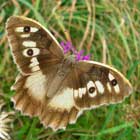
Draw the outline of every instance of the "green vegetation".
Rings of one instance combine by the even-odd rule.
[[[64,0],[0,0],[0,94],[6,103],[6,109],[10,111],[14,110],[10,99],[14,92],[10,90],[11,85],[13,84],[18,71],[12,59],[6,36],[5,25],[7,18],[13,15],[23,15],[37,20],[51,31],[53,32],[58,41],[63,41],[68,40],[72,42],[74,46],[76,46],[77,50],[84,49],[87,54],[92,54],[92,60],[106,63],[118,69],[129,79],[133,86],[134,90],[133,94],[123,102],[119,104],[100,107],[91,111],[86,111],[78,120],[76,124],[72,125],[68,125],[66,131],[61,130],[54,132],[50,129],[46,129],[42,126],[37,118],[31,118],[21,115],[21,113],[17,112],[11,133],[10,133],[13,140],[115,140],[140,140],[140,1],[138,0],[81,0]]]

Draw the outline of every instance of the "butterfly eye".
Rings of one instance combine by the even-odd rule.
[[[38,55],[40,52],[41,51],[37,48],[28,48],[30,49],[26,49],[23,51],[23,55],[27,57],[32,57]]]
[[[24,32],[28,33],[29,31],[30,33],[30,26],[25,26],[24,28]]]

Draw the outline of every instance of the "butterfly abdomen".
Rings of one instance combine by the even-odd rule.
[[[51,98],[60,90],[62,89],[60,88],[61,86],[65,81],[65,80],[69,74],[72,70],[72,62],[67,59],[65,61],[64,59],[58,68],[58,69],[56,73],[52,79],[51,84],[49,84],[49,88],[47,90],[47,95],[50,99]]]

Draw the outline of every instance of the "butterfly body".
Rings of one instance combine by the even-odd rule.
[[[132,91],[132,87],[128,80],[117,70],[107,65],[97,62],[93,61],[89,61],[81,60],[77,62],[74,55],[65,56],[63,50],[59,44],[50,32],[37,22],[28,18],[16,16],[12,16],[7,22],[6,27],[11,50],[14,60],[18,67],[20,72],[19,76],[17,76],[15,84],[12,87],[16,93],[11,100],[15,103],[15,108],[19,110],[23,113],[30,116],[38,116],[40,120],[44,125],[44,126],[53,128],[55,130],[65,128],[68,123],[74,123],[77,119],[83,110],[88,109],[95,108],[104,105],[116,103],[120,102],[130,95]]]

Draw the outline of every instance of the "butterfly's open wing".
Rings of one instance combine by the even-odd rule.
[[[43,72],[44,71],[49,67],[59,63],[63,58],[64,57],[62,49],[59,44],[50,32],[37,22],[31,19],[25,17],[17,16],[13,16],[8,19],[8,20],[6,24],[6,28],[10,45],[11,51],[12,51],[15,62],[19,68],[20,72],[25,75],[26,74],[27,75],[40,70]]]
[[[67,115],[66,110],[60,109],[60,111],[55,108],[46,106],[52,102],[51,106],[54,102],[52,101],[57,98],[53,98],[52,100],[48,96],[48,88],[51,87],[50,89],[55,89],[57,83],[60,84],[61,78],[58,78],[60,82],[53,82],[52,84],[52,79],[56,76],[61,62],[64,58],[64,55],[62,49],[59,44],[49,31],[42,26],[37,22],[25,17],[13,16],[8,19],[6,24],[6,28],[10,45],[14,60],[18,67],[20,71],[20,73],[16,80],[15,84],[12,87],[16,93],[12,99],[14,103],[16,109],[20,110],[23,113],[30,116],[40,116],[41,121],[45,122],[46,127],[47,126],[51,125],[54,129],[58,127],[59,128],[64,127],[69,120],[62,121],[64,122],[55,123],[55,127],[45,121],[51,116],[53,115],[61,117]],[[68,108],[71,112],[71,121],[77,113],[77,109],[72,106]],[[48,110],[51,110],[50,114],[48,114]],[[54,115],[54,113],[58,113],[60,115]],[[55,122],[55,119],[51,122]],[[57,119],[57,121],[59,120],[61,119]]]
[[[51,67],[47,69],[47,70],[46,74],[44,74],[40,71],[35,72],[30,75],[25,75],[19,74],[16,79],[15,84],[11,87],[13,91],[14,89],[16,93],[15,94],[12,98],[12,100],[14,103],[15,108],[19,110],[26,115],[32,116],[36,116],[40,115],[40,111],[42,110],[43,106],[43,105],[48,103],[47,92],[49,86],[57,71],[56,67],[54,65],[54,68]]]
[[[48,74],[44,75],[40,72],[33,73],[32,75],[26,76],[22,76],[18,79],[13,87],[17,91],[13,99],[16,108],[26,114],[30,116],[39,116],[40,120],[44,125],[44,126],[53,128],[55,130],[65,128],[68,123],[74,123],[83,110],[88,109],[95,108],[107,104],[116,103],[121,101],[131,93],[132,89],[131,85],[125,77],[116,70],[108,66],[98,63],[91,61],[81,61],[76,65],[60,83],[61,83],[55,94],[51,98],[47,96],[47,90],[50,86],[52,90],[57,86],[51,81],[57,81],[53,79],[56,72],[54,68],[53,71],[48,70]]]
[[[56,86],[52,81],[55,76],[55,69],[51,71],[44,75],[39,71],[30,75],[24,76],[20,75],[17,79],[15,85],[14,83],[13,88],[16,92],[16,93],[12,98],[13,101],[16,109],[20,110],[23,114],[31,116],[38,116],[45,127],[50,127],[55,130],[65,128],[68,123],[74,123],[76,120],[79,113],[79,109],[75,104],[74,98],[73,95],[73,90],[72,85],[73,85],[71,77],[71,73],[67,75],[67,78],[66,78],[62,81],[60,86],[53,97],[49,98],[47,95],[47,90],[51,87],[55,88]]]
[[[80,61],[77,66],[77,68],[75,71],[75,77],[76,77],[75,81],[76,81],[74,85],[76,86],[74,92],[74,97],[76,105],[82,109],[88,109],[95,108],[102,105],[111,104],[115,103],[120,102],[128,96],[129,96],[132,91],[132,87],[128,80],[119,72],[115,69],[111,67],[97,62],[91,61]]]
[[[80,61],[75,65],[62,83],[60,88],[55,95],[49,102],[46,106],[43,113],[40,115],[40,119],[43,123],[45,126],[49,126],[53,128],[54,129],[59,129],[65,127],[69,123],[74,123],[79,116],[85,109],[90,109],[98,107],[102,105],[104,105],[116,103],[120,102],[128,96],[129,96],[132,91],[132,89],[131,85],[127,79],[119,72],[115,69],[106,65],[92,61]]]

